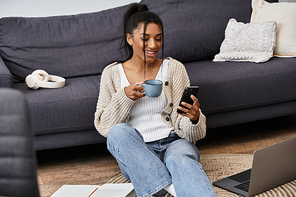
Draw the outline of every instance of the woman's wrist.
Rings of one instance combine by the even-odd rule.
[[[198,116],[197,120],[193,121],[195,120],[189,120],[193,123],[191,124],[197,124],[199,122],[199,118]]]

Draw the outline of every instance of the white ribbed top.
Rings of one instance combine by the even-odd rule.
[[[149,142],[159,140],[167,137],[175,129],[169,126],[163,122],[161,115],[161,111],[167,106],[167,99],[163,90],[162,93],[159,97],[155,98],[151,98],[146,96],[136,101],[131,109],[129,118],[128,123],[131,127],[136,128],[140,132],[143,137],[145,142]],[[163,80],[168,67],[169,60],[165,59],[162,64],[155,79],[159,80]],[[121,80],[121,88],[123,88],[130,85],[130,84],[125,74],[122,64],[118,64],[119,71]]]

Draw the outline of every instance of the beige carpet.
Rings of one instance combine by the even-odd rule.
[[[211,183],[215,181],[228,176],[251,168],[252,164],[253,155],[239,154],[212,154],[208,155],[202,155],[200,161]],[[257,197],[296,197],[296,180],[256,196]],[[214,191],[218,197],[237,197],[238,195],[232,193],[214,186]],[[124,178],[122,174],[118,174],[108,181],[108,183],[125,183],[130,181],[128,179]],[[166,197],[170,197],[169,193]]]

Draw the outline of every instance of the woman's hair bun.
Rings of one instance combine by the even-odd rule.
[[[138,4],[138,11],[140,12],[149,11],[148,7],[146,5],[142,4]]]
[[[131,15],[134,13],[140,12],[149,11],[148,7],[144,4],[136,3],[132,3],[130,6],[129,11]]]

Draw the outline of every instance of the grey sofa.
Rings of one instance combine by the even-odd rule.
[[[27,96],[32,116],[36,145],[36,149],[41,150],[106,142],[104,138],[95,130],[93,122],[97,99],[99,94],[100,80],[102,71],[109,62],[116,60],[124,60],[126,53],[120,46],[122,16],[128,6],[120,7],[99,12],[65,16],[33,18],[10,17],[0,19],[0,87],[6,87],[20,90]],[[267,62],[261,64],[241,62],[212,62],[213,58],[219,51],[220,46],[224,38],[224,31],[230,18],[234,18],[238,21],[248,23],[252,12],[251,0],[161,0],[142,0],[151,10],[160,15],[164,24],[164,54],[180,61],[186,66],[192,85],[200,85],[200,90],[198,96],[202,110],[207,117],[207,128],[213,128],[294,114],[296,113],[296,58],[273,58]],[[51,74],[66,77],[66,86],[59,89],[44,89],[32,90],[28,88],[24,82],[25,77],[37,69],[42,69]]]

